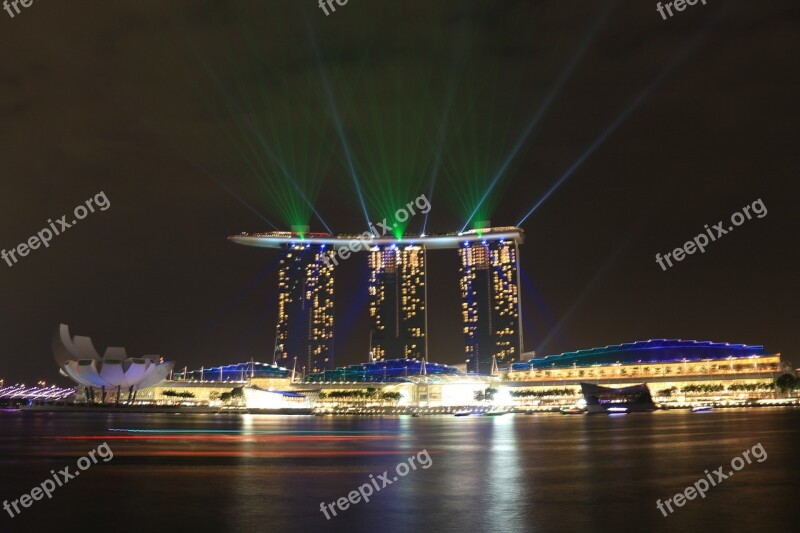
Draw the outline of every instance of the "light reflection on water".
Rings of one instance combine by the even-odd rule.
[[[790,512],[797,500],[799,409],[718,410],[711,413],[663,412],[622,416],[509,415],[498,417],[402,417],[396,418],[160,415],[0,413],[0,500],[13,500],[48,478],[50,469],[67,467],[106,439],[115,455],[109,463],[97,465],[55,492],[52,499],[36,502],[19,517],[0,516],[0,531],[44,531],[57,524],[116,523],[115,531],[367,531],[385,533],[397,531],[640,531],[705,530],[749,531],[794,529]],[[729,464],[731,459],[760,441],[769,455],[764,463],[754,463],[710,491],[705,499],[691,501],[666,519],[655,508],[656,499],[667,499],[701,477],[706,469]],[[334,502],[386,470],[393,476],[396,465],[426,448],[433,461],[429,469],[418,468],[374,494],[370,503],[360,502],[327,521],[319,509],[321,502]]]

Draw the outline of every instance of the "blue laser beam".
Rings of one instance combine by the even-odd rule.
[[[580,305],[603,278],[611,269],[617,259],[631,244],[635,236],[641,232],[645,226],[638,222],[623,238],[614,251],[605,261],[595,273],[591,280],[587,283],[579,294],[549,333],[541,342],[537,347],[536,354],[543,354],[545,346],[549,344],[554,336],[559,336],[562,328],[571,318]]]
[[[498,170],[484,193],[462,228],[463,233],[491,192],[498,183],[516,157],[519,152],[566,82],[587,50],[589,45],[598,31],[602,26],[615,3],[609,4],[595,23],[584,37],[567,65],[562,71],[556,82],[551,88],[546,97],[531,120],[513,146],[508,155]]]
[[[605,141],[646,99],[677,66],[682,63],[708,33],[712,27],[716,25],[728,9],[722,9],[703,31],[698,33],[681,49],[655,78],[648,83],[645,87],[612,123],[578,158],[519,221],[516,226],[521,226],[583,163],[586,159],[594,153]]]
[[[207,332],[211,332],[218,322],[243,300],[248,295],[252,292],[273,272],[285,255],[285,249],[277,258],[270,262],[259,272],[235,295],[224,305],[215,312],[202,331]]]
[[[444,111],[441,118],[437,134],[437,142],[431,174],[431,182],[427,197],[432,204],[437,179],[441,165],[446,135],[446,125],[452,108],[453,98],[457,83],[457,63],[452,61],[450,71],[450,79],[447,92],[445,98]],[[424,215],[422,230],[423,236],[426,232],[427,224],[431,209]]]
[[[264,142],[257,127],[251,121],[247,120],[247,114],[243,112],[233,96],[227,89],[227,87],[219,77],[203,56],[200,50],[196,47],[192,46],[197,59],[204,69],[228,105],[232,106],[241,117],[245,118],[245,122],[255,137],[266,151],[268,156],[276,163],[283,173],[285,177],[289,180],[309,207],[329,233],[333,233],[328,225],[302,190],[278,156],[274,152],[269,145]],[[214,180],[229,192],[233,193],[219,181]],[[277,232],[279,230],[272,223],[267,221]],[[238,196],[235,197],[244,203]]]
[[[558,342],[559,341],[563,341],[559,334],[559,330],[555,328],[556,323],[540,294],[524,271],[521,265],[518,267],[518,271],[522,284],[522,285],[533,300],[540,314],[544,319],[546,323],[546,327],[556,332]]]
[[[427,197],[432,206],[432,201],[435,190],[436,182],[441,164],[444,143],[446,118],[449,113],[449,106],[447,106],[443,115],[438,134],[437,145],[435,152],[434,160],[431,172],[431,181]],[[425,235],[429,216],[432,209],[430,209],[424,216],[422,228],[422,234]]]
[[[644,100],[651,90],[646,90],[640,94],[628,108],[596,139],[562,175],[518,222],[516,226],[520,226],[569,178],[582,164],[616,129]]]
[[[346,159],[348,170],[354,184],[366,223],[368,229],[370,226],[370,219],[353,159],[347,138],[342,125],[341,119],[322,59],[311,28],[310,24],[307,24],[307,29],[310,46],[314,54],[328,102],[336,130]]]
[[[219,179],[197,162],[187,157],[187,159],[191,165],[211,179],[219,186],[260,218],[276,231],[280,231],[279,228],[266,218],[256,209],[228,187]]]
[[[280,169],[286,179],[290,182],[318,219],[331,235],[333,232],[296,181],[291,174],[282,161],[267,143],[263,139],[258,129],[248,118],[246,114],[242,112],[238,105],[233,101],[233,105],[244,119],[254,136],[270,158]]]

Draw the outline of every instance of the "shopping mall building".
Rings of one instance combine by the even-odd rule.
[[[581,382],[616,388],[646,384],[657,403],[685,404],[708,401],[738,403],[778,399],[786,396],[775,383],[781,375],[794,373],[791,364],[762,346],[694,341],[657,339],[595,348],[531,359],[485,375],[467,373],[457,367],[411,359],[395,359],[356,364],[302,376],[280,366],[250,362],[177,372],[169,379],[140,391],[137,400],[144,402],[202,405],[223,405],[235,389],[243,390],[242,394],[234,395],[232,403],[240,407],[277,408],[360,409],[488,407],[531,409],[570,405],[581,399]]]
[[[794,374],[791,363],[782,360],[780,354],[767,352],[763,346],[686,340],[657,339],[595,348],[530,359],[526,362],[516,363],[502,375],[502,384],[510,389],[512,395],[524,403],[535,401],[561,400],[570,396],[578,397],[581,381],[615,388],[636,384],[647,384],[655,400],[661,402],[688,402],[694,399],[725,400],[737,400],[775,398],[780,392],[775,384],[777,378],[784,374]]]
[[[567,405],[581,399],[580,383],[588,383],[616,388],[639,384],[647,385],[656,401],[662,403],[690,403],[694,401],[724,401],[737,402],[774,399],[782,395],[775,381],[783,374],[794,374],[791,364],[782,360],[780,353],[769,353],[763,346],[699,341],[657,339],[595,348],[531,359],[494,372],[487,376],[465,373],[454,367],[410,360],[381,361],[349,366],[308,376],[293,387],[326,392],[318,401],[322,404],[345,404],[349,401],[364,404],[365,398],[356,394],[330,394],[331,391],[371,389],[401,392],[403,398],[397,404],[434,408],[492,404],[496,406],[521,407]],[[493,389],[490,400],[483,399],[486,389]]]

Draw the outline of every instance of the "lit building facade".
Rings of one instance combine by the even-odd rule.
[[[502,381],[524,401],[566,403],[579,396],[579,387],[584,383],[613,387],[624,387],[643,383],[648,385],[655,399],[660,402],[690,402],[696,400],[714,400],[743,401],[749,399],[774,398],[779,391],[775,380],[782,375],[795,373],[790,362],[782,360],[780,353],[768,352],[763,346],[674,339],[655,339],[562,353],[515,363],[503,373]]]
[[[454,366],[402,359],[355,364],[307,376],[292,387],[299,392],[321,391],[318,407],[322,408],[417,407],[519,408],[545,411],[573,405],[584,397],[580,389],[586,385],[621,389],[614,393],[636,392],[645,384],[654,402],[669,406],[687,406],[694,403],[724,403],[731,406],[750,405],[798,405],[800,392],[781,391],[777,379],[784,374],[795,374],[792,364],[762,346],[698,341],[658,339],[582,350],[517,362],[493,376],[466,374]],[[396,400],[387,399],[381,392],[400,392],[402,397]],[[488,388],[496,389],[492,399],[484,399]]]
[[[325,254],[330,253],[324,245],[314,245],[306,244],[289,246],[280,261],[278,290],[278,320],[276,344],[276,357],[283,366],[294,364],[294,358],[297,358],[298,369],[304,372],[317,372],[333,367],[334,299],[334,278],[333,265],[323,260]]]
[[[386,236],[341,235],[280,231],[230,236],[229,240],[240,245],[289,251],[281,262],[278,338],[276,348],[282,366],[292,365],[294,356],[303,364],[297,368],[305,374],[314,373],[332,367],[330,358],[333,330],[333,266],[357,251],[366,251],[369,255],[370,346],[373,360],[402,359],[428,359],[426,254],[430,250],[459,250],[461,260],[460,279],[466,352],[469,372],[490,373],[494,361],[505,366],[519,359],[522,347],[518,268],[518,246],[524,242],[524,232],[519,228],[510,226],[478,229],[446,234]],[[314,301],[308,301],[312,292],[317,293]],[[305,316],[313,308],[313,316]]]
[[[373,360],[398,359],[421,359],[427,357],[426,348],[427,322],[425,249],[420,246],[407,246],[386,245],[372,247],[369,252],[369,309],[371,324],[371,350]]]
[[[486,374],[491,372],[494,359],[499,366],[507,366],[520,356],[521,348],[520,307],[518,269],[518,246],[514,240],[484,240],[480,242],[465,242],[459,251],[461,261],[460,270],[460,282],[463,328],[468,371]]]

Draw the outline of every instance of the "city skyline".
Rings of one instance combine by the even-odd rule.
[[[361,232],[385,218],[391,227],[394,210],[425,192],[433,208],[402,223],[403,233],[454,232],[472,221],[491,220],[494,226],[522,224],[528,242],[519,249],[524,350],[547,354],[644,338],[709,338],[769,345],[789,355],[800,339],[791,319],[800,288],[794,271],[797,212],[791,205],[796,154],[787,147],[796,70],[787,68],[784,56],[720,55],[731,35],[740,35],[742,49],[780,48],[789,58],[797,43],[783,31],[766,31],[787,7],[761,9],[741,4],[724,10],[707,7],[664,21],[654,11],[645,19],[637,6],[475,4],[410,2],[385,8],[397,23],[384,39],[367,31],[339,32],[336,25],[371,28],[372,10],[349,9],[316,18],[287,2],[278,21],[264,5],[245,17],[234,6],[125,7],[136,21],[186,28],[185,41],[150,41],[104,10],[93,11],[91,24],[62,6],[31,10],[8,22],[6,37],[26,53],[7,57],[8,100],[4,157],[9,193],[0,198],[0,248],[10,249],[103,190],[112,203],[2,272],[1,346],[14,357],[3,360],[0,377],[14,381],[46,379],[50,328],[65,321],[111,344],[123,340],[140,353],[163,353],[183,368],[251,359],[272,361],[277,321],[277,256],[230,245],[225,236],[306,225],[314,232]],[[429,289],[430,358],[455,365],[464,362],[457,256],[429,253],[426,263]],[[369,350],[368,256],[355,254],[337,269],[336,364],[365,361]],[[750,222],[665,272],[654,260],[760,197],[770,214]],[[117,28],[121,68],[102,54],[108,45],[100,28]],[[99,81],[62,75],[77,57],[85,58],[87,71],[103,73]],[[43,22],[54,42],[71,42],[74,48],[56,49],[25,28]],[[267,37],[270,45],[256,53],[249,49],[243,31]],[[30,129],[43,116],[63,117],[51,129]],[[29,64],[41,65],[41,82],[28,79]],[[262,101],[281,103],[271,115],[258,106]],[[780,75],[779,86],[752,82]],[[252,179],[253,173],[274,175],[265,184]],[[689,30],[707,23],[725,31]],[[72,115],[61,114],[67,94]],[[350,61],[369,50],[367,63]],[[255,66],[270,64],[270,78]],[[676,117],[692,117],[689,130]],[[238,81],[258,97],[238,91]],[[620,41],[642,43],[634,50]]]
[[[0,158],[3,188],[0,207],[0,531],[40,531],[109,523],[115,531],[456,532],[791,531],[800,469],[800,330],[797,326],[800,154],[796,147],[800,84],[800,19],[796,2],[577,0],[197,0],[178,2],[9,0],[0,13]]]

